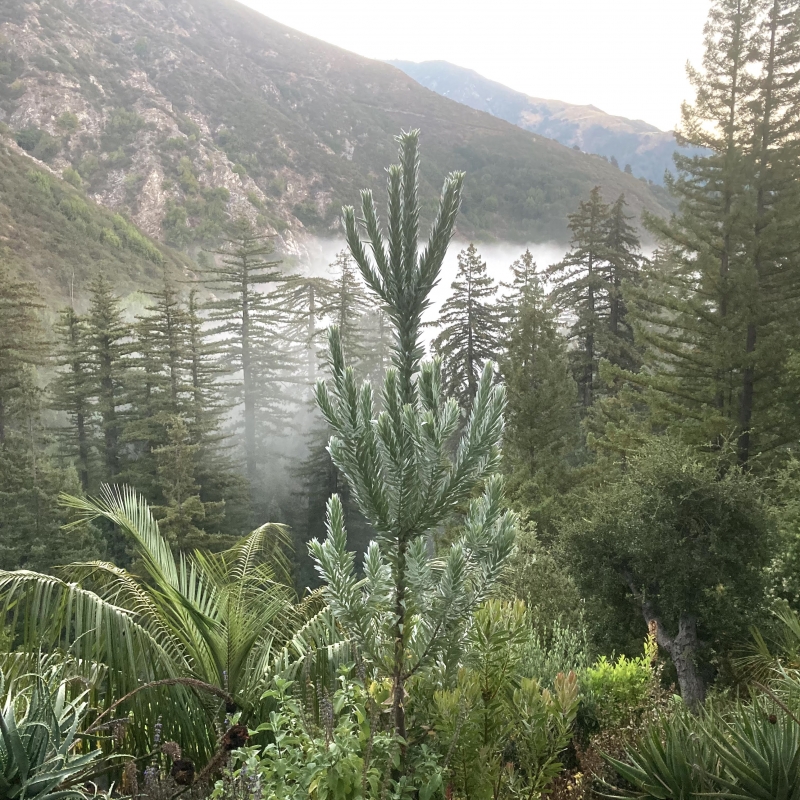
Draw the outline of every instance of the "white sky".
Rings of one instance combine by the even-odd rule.
[[[679,118],[680,102],[690,96],[684,68],[688,59],[697,65],[701,54],[702,31],[709,0],[345,0],[243,0],[248,5],[286,25],[359,54],[375,59],[444,60],[475,70],[485,76],[533,96],[581,104],[593,104],[606,112],[646,121],[663,129],[673,129]]]

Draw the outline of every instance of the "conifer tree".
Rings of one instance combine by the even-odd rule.
[[[83,528],[70,535],[60,529],[65,520],[58,506],[58,496],[61,491],[79,489],[75,473],[57,468],[48,457],[49,441],[41,419],[42,395],[36,368],[44,363],[47,356],[47,344],[39,317],[39,310],[44,307],[33,284],[19,281],[4,267],[0,267],[0,565],[5,569],[47,569],[63,560],[96,555],[95,543]]]
[[[121,464],[121,435],[123,424],[121,408],[125,403],[126,380],[129,363],[131,328],[124,319],[119,298],[114,295],[110,282],[101,274],[93,281],[90,291],[90,308],[87,319],[87,336],[95,384],[93,394],[96,398],[97,410],[101,420],[102,448],[104,467],[103,480],[113,482],[120,472]]]
[[[641,362],[641,357],[635,346],[633,326],[628,314],[623,291],[639,284],[642,260],[639,237],[627,214],[624,193],[610,207],[606,224],[606,261],[602,268],[607,283],[608,303],[608,332],[604,356],[609,362],[627,369],[637,370]]]
[[[595,398],[599,361],[604,352],[608,315],[609,288],[604,276],[604,266],[608,255],[607,238],[607,226],[609,207],[602,200],[599,187],[593,187],[588,200],[581,202],[578,211],[569,217],[569,226],[572,233],[571,249],[562,261],[549,269],[554,282],[554,298],[559,308],[574,319],[570,327],[569,338],[578,344],[574,351],[575,374],[583,407],[590,408]]]
[[[270,318],[276,311],[263,287],[283,283],[284,277],[278,269],[279,261],[267,259],[273,248],[266,238],[255,231],[246,219],[239,219],[230,227],[227,245],[217,253],[219,260],[205,270],[205,285],[221,296],[209,304],[211,320],[215,323],[214,334],[224,340],[223,357],[231,372],[239,375],[233,385],[235,402],[241,405],[246,473],[252,492],[256,491],[259,474],[259,450],[257,436],[257,422],[259,411],[273,399],[268,384],[271,378],[270,359],[277,354],[271,348],[276,342],[268,337],[276,331],[268,329]]]
[[[347,251],[342,251],[336,254],[334,262],[329,266],[333,277],[333,290],[330,307],[330,313],[333,323],[338,327],[346,358],[356,369],[365,356],[364,330],[363,319],[371,305],[364,288],[363,282],[352,259]]]
[[[525,253],[510,265],[512,277],[511,283],[500,283],[501,287],[507,290],[506,294],[501,297],[498,302],[499,317],[505,331],[517,325],[522,305],[531,291],[537,292],[542,289],[537,265],[530,250],[526,249]]]
[[[564,488],[567,455],[574,446],[578,427],[576,386],[570,372],[566,341],[558,329],[557,314],[546,297],[535,270],[531,255],[528,251],[510,267],[514,276],[504,303],[511,320],[507,333],[507,347],[500,366],[508,397],[507,430],[504,442],[504,469],[511,476],[510,489],[541,527],[554,495]]]
[[[152,294],[154,301],[137,320],[133,349],[136,355],[130,371],[128,396],[131,407],[124,425],[122,438],[125,443],[136,447],[136,456],[129,460],[123,475],[125,481],[134,486],[153,502],[160,502],[159,482],[154,450],[167,443],[169,427],[174,419],[184,413],[189,399],[187,339],[188,322],[178,294],[171,282],[165,274],[161,288]]]
[[[93,369],[89,349],[87,322],[75,312],[74,307],[70,306],[62,310],[56,329],[59,345],[55,361],[62,369],[51,385],[52,404],[55,409],[65,412],[68,416],[69,426],[62,439],[69,457],[75,459],[82,491],[86,494],[90,487],[90,478],[94,415],[93,399],[94,385]]]
[[[753,177],[750,188],[753,195],[752,242],[746,280],[745,309],[746,319],[745,350],[738,418],[738,454],[741,465],[748,462],[752,447],[752,424],[754,411],[760,412],[760,425],[772,431],[786,424],[785,413],[774,414],[776,389],[780,390],[787,351],[797,343],[797,302],[786,303],[800,275],[797,264],[800,251],[797,221],[800,216],[800,113],[800,2],[796,0],[762,0],[757,51],[758,74],[751,111]],[[786,333],[794,337],[787,348]],[[761,397],[756,396],[757,382],[761,388]],[[790,436],[800,433],[793,425]],[[765,424],[765,415],[774,417]]]
[[[305,353],[305,380],[312,388],[316,380],[321,344],[321,340],[324,329],[321,323],[331,312],[335,294],[335,288],[332,280],[316,276],[295,275],[286,277],[286,281],[276,292],[278,302],[284,306],[289,320],[288,339],[300,344]]]
[[[437,324],[440,330],[433,342],[433,348],[444,364],[444,379],[447,394],[457,399],[463,408],[470,408],[475,398],[481,374],[487,362],[498,359],[499,338],[497,310],[494,303],[497,287],[474,244],[470,245],[458,254],[458,271],[456,279],[451,285],[453,292],[441,307]]]
[[[685,440],[721,447],[728,438],[738,440],[738,460],[746,465],[754,453],[774,451],[800,435],[787,390],[787,361],[798,340],[796,296],[798,237],[797,85],[800,68],[797,3],[786,0],[714,0],[706,29],[703,69],[689,71],[696,93],[695,103],[684,105],[680,134],[684,143],[706,149],[702,156],[676,158],[679,174],[670,187],[680,202],[680,213],[669,223],[650,218],[649,224],[660,239],[660,270],[653,269],[644,290],[633,293],[638,338],[647,348],[648,369],[641,375],[624,374],[626,380],[642,388],[654,423],[682,428]]]
[[[185,323],[185,364],[188,371],[187,384],[188,399],[185,405],[186,409],[185,415],[194,443],[207,442],[222,438],[220,432],[221,419],[225,409],[221,379],[226,370],[220,362],[219,346],[211,340],[205,328],[201,314],[197,290],[193,287],[189,293],[184,315]]]
[[[190,552],[199,549],[223,549],[231,541],[209,535],[208,529],[217,529],[221,526],[225,501],[203,502],[200,495],[200,487],[195,478],[195,465],[202,446],[192,442],[188,426],[180,416],[172,416],[166,423],[166,442],[154,448],[153,453],[156,462],[160,489],[164,499],[163,505],[153,507],[154,514],[159,520],[159,528],[174,547],[185,552]]]
[[[18,281],[4,265],[0,264],[0,446],[4,445],[8,418],[13,414],[13,404],[22,390],[26,375],[25,365],[42,364],[47,354],[47,346],[38,313],[44,306],[33,283]]]
[[[355,574],[354,555],[348,552],[341,502],[335,495],[329,502],[326,542],[313,541],[311,547],[332,611],[378,678],[390,678],[394,729],[402,744],[406,739],[405,686],[410,676],[422,674],[456,647],[471,611],[485,597],[513,546],[514,516],[502,513],[502,487],[497,473],[505,392],[494,384],[491,364],[483,370],[458,449],[450,451],[450,440],[458,428],[460,415],[456,400],[443,398],[440,361],[422,364],[421,324],[450,239],[459,206],[463,174],[451,174],[446,180],[427,246],[419,253],[418,131],[400,136],[401,164],[388,168],[388,236],[384,236],[370,191],[362,192],[362,226],[372,255],[363,244],[353,208],[342,209],[348,246],[369,288],[378,296],[396,332],[392,369],[388,370],[382,387],[383,409],[376,418],[371,384],[357,385],[354,370],[346,365],[340,335],[334,327],[329,336],[332,383],[317,383],[317,403],[334,431],[330,444],[332,458],[378,537],[365,554],[363,579]],[[434,570],[428,556],[428,539],[467,502],[465,524]],[[482,485],[483,496],[474,496]]]

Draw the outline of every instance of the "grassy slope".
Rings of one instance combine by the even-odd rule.
[[[116,290],[121,294],[154,287],[166,271],[177,278],[190,263],[181,255],[143,237],[108,210],[96,205],[75,188],[38,167],[28,158],[15,154],[0,141],[0,258],[18,274],[37,283],[43,296],[53,308],[68,301],[73,283],[77,296],[85,295],[86,288],[100,270],[113,278]]]
[[[357,201],[359,189],[366,185],[383,193],[383,167],[396,157],[392,136],[402,128],[420,127],[423,133],[424,197],[430,210],[447,170],[466,169],[468,178],[459,232],[464,236],[519,241],[566,240],[566,217],[596,183],[610,199],[625,191],[633,212],[666,213],[664,196],[598,158],[573,150],[435,94],[388,64],[368,60],[291,30],[229,0],[183,0],[171,3],[79,0],[71,4],[42,0],[37,13],[45,53],[34,57],[14,51],[15,28],[7,27],[7,88],[17,79],[51,81],[55,70],[80,85],[81,97],[95,110],[119,108],[160,108],[160,113],[189,117],[200,124],[202,152],[189,154],[202,181],[219,179],[201,175],[203,161],[213,149],[225,151],[231,165],[240,163],[264,194],[265,218],[323,233],[335,232],[341,203]],[[168,131],[141,131],[112,159],[101,135],[78,146],[76,135],[62,155],[77,166],[89,152],[101,161],[90,188],[100,197],[115,170],[130,173],[144,136],[157,141],[165,173],[174,182],[174,202],[190,204],[175,177],[177,156],[162,153]],[[18,110],[21,104],[36,105],[32,92],[17,98],[7,89],[3,101],[8,119],[26,119]],[[21,0],[9,0],[8,26],[20,25],[28,13]],[[92,79],[104,88],[101,96]]]

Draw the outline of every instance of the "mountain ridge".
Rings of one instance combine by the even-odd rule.
[[[464,237],[490,241],[567,241],[566,217],[595,184],[609,200],[624,192],[636,217],[644,210],[663,215],[669,212],[669,198],[662,192],[615,169],[601,159],[579,152],[432,93],[392,66],[364,58],[292,30],[230,0],[118,0],[42,0],[37,4],[8,0],[0,10],[0,117],[21,146],[57,171],[78,173],[87,196],[131,219],[149,235],[191,253],[218,242],[226,218],[244,214],[262,230],[276,235],[280,251],[300,257],[307,234],[338,235],[340,205],[354,202],[365,185],[384,197],[384,167],[396,159],[393,137],[401,128],[422,127],[424,212],[429,218],[446,172],[464,168],[468,174],[458,232]]]
[[[663,184],[665,172],[673,169],[672,155],[676,152],[688,152],[679,147],[672,131],[663,131],[646,121],[610,114],[593,105],[573,104],[558,100],[533,97],[485,77],[473,70],[440,60],[417,62],[401,60],[387,60],[390,64],[403,71],[428,89],[475,109],[484,111],[524,129],[555,140],[568,147],[574,147],[610,159],[613,155],[622,169],[629,164],[633,174],[658,184]]]

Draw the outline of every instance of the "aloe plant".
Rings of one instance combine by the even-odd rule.
[[[639,798],[643,800],[692,800],[716,788],[712,776],[715,761],[709,740],[704,735],[698,735],[693,718],[687,714],[680,713],[672,717],[665,718],[650,726],[636,744],[628,747],[625,762],[606,756],[607,760],[621,777],[633,788],[629,790],[617,790],[605,796],[616,798]]]
[[[78,789],[65,787],[65,783],[89,777],[101,752],[96,748],[79,754],[76,749],[87,711],[87,689],[70,699],[63,667],[28,677],[27,683],[21,679],[9,681],[6,687],[6,675],[0,669],[0,695],[4,697],[0,722],[0,796],[9,800],[58,800],[84,797]]]

